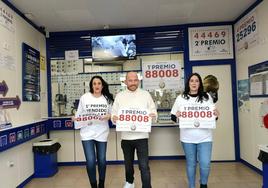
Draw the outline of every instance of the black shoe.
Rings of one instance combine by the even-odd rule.
[[[90,182],[91,186],[91,188],[99,188],[97,186],[97,182]]]
[[[104,180],[99,180],[99,183],[98,188],[104,188],[104,184],[105,184]]]
[[[207,188],[207,184],[200,184],[200,188]]]

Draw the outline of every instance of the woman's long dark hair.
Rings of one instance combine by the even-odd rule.
[[[114,101],[113,96],[109,91],[109,88],[107,82],[105,82],[103,78],[100,76],[93,76],[90,81],[89,85],[90,89],[90,92],[93,94],[94,93],[93,88],[93,81],[95,78],[101,80],[102,84],[103,87],[101,92],[102,94],[106,99],[109,104],[113,102]]]
[[[201,102],[202,104],[203,100],[208,100],[209,97],[207,93],[205,92],[204,91],[203,85],[201,77],[198,73],[192,73],[189,77],[185,85],[185,88],[183,94],[182,93],[183,98],[187,99],[187,101],[190,97],[190,85],[189,87],[190,79],[194,76],[196,76],[198,79],[200,84],[198,89],[197,98],[197,102]]]

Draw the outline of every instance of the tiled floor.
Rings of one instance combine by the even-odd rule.
[[[254,171],[240,163],[229,163],[212,163],[211,173],[209,179],[208,188],[262,188],[262,177]],[[187,181],[185,169],[185,160],[174,160],[164,161],[152,160],[150,164],[152,180],[152,188],[187,188]],[[54,177],[48,178],[42,178],[34,179],[26,185],[26,188],[90,188],[85,166],[69,166],[67,167],[60,167],[58,173]],[[107,165],[106,182],[106,188],[122,188],[124,181],[124,165]],[[140,174],[137,166],[135,166],[135,188],[141,188]]]

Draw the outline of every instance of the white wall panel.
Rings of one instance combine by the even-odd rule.
[[[250,98],[250,112],[239,111],[239,119],[240,141],[240,147],[241,158],[257,168],[261,169],[261,162],[257,159],[259,151],[258,146],[260,144],[268,144],[268,129],[261,127],[260,110],[260,106],[261,102],[267,101],[267,98]],[[268,47],[268,24],[267,20],[268,14],[268,1],[262,1],[256,8],[258,26],[258,43],[254,47],[244,50],[242,53],[236,54],[237,72],[237,79],[239,80],[248,79],[248,66],[260,63],[268,60],[268,55],[267,51]]]
[[[193,72],[196,72],[200,74],[202,78],[210,74],[211,74],[217,77],[219,83],[218,100],[216,104],[217,108],[220,113],[219,119],[217,121],[217,128],[213,132],[213,141],[212,160],[235,160],[234,134],[233,114],[232,91],[231,72],[230,65],[215,65],[213,66],[203,66],[193,67]]]

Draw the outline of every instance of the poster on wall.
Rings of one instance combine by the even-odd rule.
[[[234,25],[235,37],[235,41],[236,53],[241,53],[247,49],[251,48],[252,47],[258,43],[258,33],[257,16],[256,11],[254,11],[249,14],[245,16],[238,22]]]
[[[15,29],[16,31],[15,22],[15,18],[12,10],[11,12],[9,8],[5,8],[1,2],[0,5],[0,53],[0,67],[9,70],[13,71],[16,69],[15,64],[16,51],[15,50]]]
[[[143,82],[142,83],[143,89],[147,90],[150,94],[157,107],[158,111],[158,118],[157,122],[160,124],[168,124],[172,122],[170,118],[170,111],[174,103],[177,96],[183,92],[184,86],[184,71],[182,71],[182,64],[180,60],[172,61],[161,61],[143,62],[142,65]]]
[[[46,64],[45,57],[41,55],[40,56],[40,70],[41,70],[45,71],[46,69]]]
[[[0,5],[0,24],[10,31],[14,33],[15,31],[15,25],[14,16],[12,12],[11,10],[10,12],[10,9],[3,7],[5,6]]]
[[[254,65],[248,67],[249,78],[249,82],[250,90],[249,88],[250,93],[250,97],[263,97],[268,96],[268,61],[267,61],[265,62],[264,62]]]
[[[143,62],[142,66],[143,80],[143,88],[147,90],[154,89],[176,89],[178,90],[180,86],[181,70],[181,63],[178,62],[180,61],[161,61],[157,62]]]
[[[40,52],[35,49],[24,43],[22,45],[22,91],[23,101],[40,101]]]
[[[250,111],[249,94],[249,80],[247,79],[243,79],[245,80],[238,80],[238,89],[237,93],[238,95],[238,103],[239,111],[242,112],[248,112]]]
[[[73,50],[69,51],[65,51],[65,60],[70,61],[80,60],[79,59],[79,51],[77,50]]]
[[[219,26],[199,27],[195,27],[189,28],[188,32],[189,36],[189,57],[191,61],[200,60],[223,59],[232,59],[233,57],[232,27],[231,25],[227,25],[225,26]]]
[[[268,129],[268,101],[267,99],[265,100],[264,101],[260,103],[259,114],[260,114],[261,124],[260,122],[261,127],[264,127]]]

